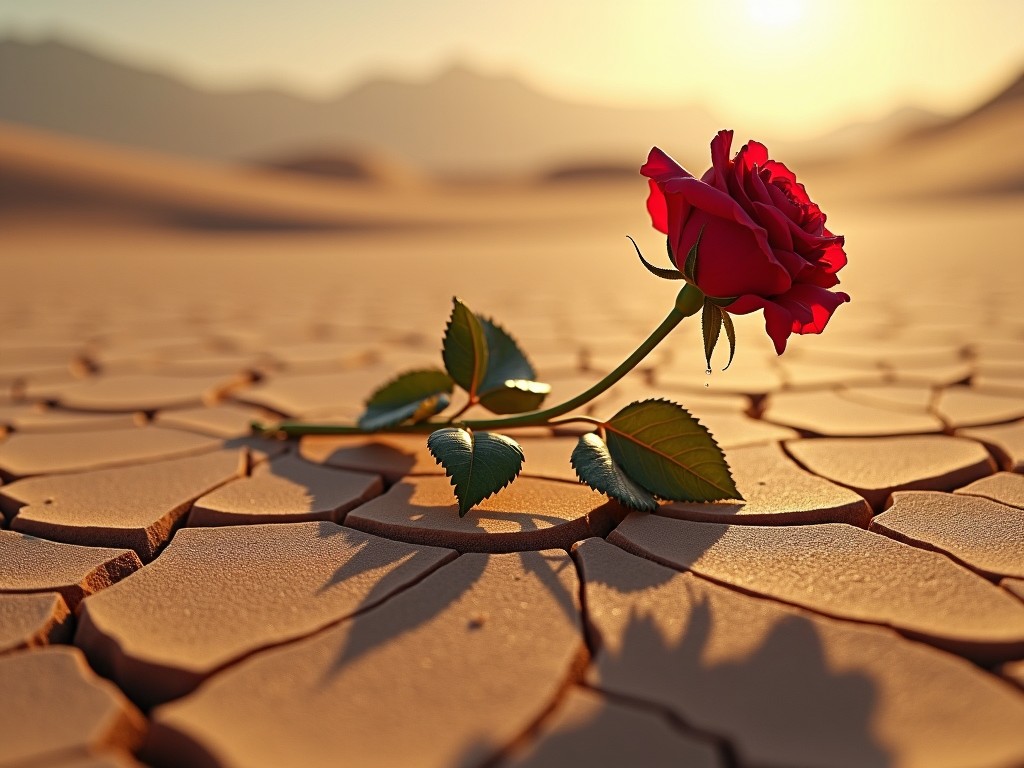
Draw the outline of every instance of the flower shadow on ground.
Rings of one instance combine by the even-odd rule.
[[[825,764],[861,768],[890,766],[896,759],[877,738],[872,720],[879,707],[876,685],[860,671],[838,669],[827,659],[822,639],[811,620],[797,615],[782,616],[758,634],[754,643],[737,656],[722,658],[716,647],[714,605],[703,596],[695,578],[682,633],[670,638],[656,615],[643,613],[643,592],[678,578],[678,574],[660,574],[643,569],[603,582],[634,603],[613,650],[604,643],[594,622],[587,621],[587,636],[595,655],[585,680],[573,681],[615,702],[663,720],[682,735],[715,746],[723,765],[774,764],[798,766]],[[584,719],[576,719],[549,732],[537,731],[545,721],[556,716],[565,699],[558,700],[524,736],[511,745],[497,745],[481,737],[467,744],[455,764],[487,767],[547,765],[550,755],[591,755],[588,746],[596,739],[622,730],[614,710],[599,709]],[[667,764],[679,756],[660,754],[658,764]],[[725,618],[717,632],[728,631]]]
[[[569,620],[575,623],[581,620],[579,607],[581,596],[568,593],[558,575],[572,561],[541,551],[560,549],[545,541],[558,525],[566,525],[566,520],[560,517],[529,512],[510,512],[475,509],[458,521],[480,535],[502,541],[500,548],[518,555],[524,572],[535,577]],[[334,674],[367,652],[427,623],[461,598],[473,586],[470,581],[463,589],[446,596],[439,592],[417,605],[416,610],[403,615],[400,620],[391,624],[389,636],[381,636],[379,624],[373,623],[373,634],[368,633],[360,619],[391,591],[383,584],[371,591],[351,619],[351,631],[333,669]],[[341,565],[319,591],[324,591],[363,572],[382,566],[381,553],[365,545],[349,560]],[[397,496],[396,503],[410,504],[416,518],[458,514],[455,505],[412,505],[412,489],[398,485],[388,492]],[[609,502],[590,513],[592,518],[604,519],[604,507],[613,507],[610,526],[624,517],[626,511],[614,502]],[[484,521],[515,522],[519,530],[512,533],[488,533]],[[397,568],[394,575],[399,577],[403,569],[414,569],[421,555],[414,554]],[[478,576],[483,571],[486,561],[481,557],[476,566]],[[719,534],[715,533],[705,546],[711,546]],[[421,578],[429,576],[432,570],[423,574]]]
[[[812,620],[796,614],[783,616],[762,627],[744,627],[737,640],[723,641],[724,633],[737,631],[736,621],[721,615],[717,630],[715,611],[722,609],[705,595],[698,578],[686,576],[689,595],[681,633],[665,629],[664,620],[645,606],[640,591],[650,586],[650,578],[624,572],[603,585],[622,594],[623,602],[616,610],[629,610],[624,626],[606,638],[597,622],[588,621],[587,632],[595,657],[586,683],[614,698],[656,708],[684,731],[692,729],[723,742],[738,764],[816,765],[826,755],[836,756],[835,765],[864,767],[892,765],[893,757],[876,737],[873,719],[879,708],[876,684],[862,672],[839,669],[827,658],[822,640]],[[640,599],[628,597],[634,591]]]
[[[374,620],[366,623],[365,619],[372,611],[371,595],[365,602],[365,607],[350,619],[351,625],[345,642],[328,672],[326,678],[334,677],[347,666],[375,648],[385,645],[431,621],[461,599],[486,567],[486,556],[470,558],[474,569],[474,580],[462,582],[463,586],[450,589],[438,589],[416,604],[414,609],[397,616],[388,624],[386,635],[381,633],[381,622]],[[558,578],[559,570],[569,566],[565,560],[558,561],[542,552],[517,552],[525,572],[535,575],[570,621],[580,621],[576,596],[565,590]],[[341,573],[355,574],[361,568],[380,567],[379,557],[368,554],[364,565],[342,566],[335,578],[348,578]],[[402,565],[411,567],[412,558]]]
[[[418,458],[414,452],[369,436],[365,438],[352,438],[327,455],[315,459],[321,465],[352,469],[356,471],[374,472],[383,476],[387,487],[414,471]]]

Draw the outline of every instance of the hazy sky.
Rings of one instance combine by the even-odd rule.
[[[632,104],[703,103],[726,122],[749,123],[799,138],[854,120],[875,118],[907,102],[946,112],[961,110],[1003,84],[1024,66],[1024,0],[513,0],[47,0],[0,0],[0,33],[34,37],[55,33],[131,59],[177,71],[196,82],[216,88],[276,84],[316,95],[328,96],[372,73],[425,78],[456,59],[489,71],[514,73],[554,95],[585,100]]]

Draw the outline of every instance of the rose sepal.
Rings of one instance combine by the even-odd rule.
[[[631,236],[627,235],[627,237],[632,243],[641,262],[646,269],[652,274],[663,279],[672,280],[681,280],[685,279],[678,269],[657,267],[646,260],[635,241]],[[669,248],[670,257],[671,259],[671,251]]]

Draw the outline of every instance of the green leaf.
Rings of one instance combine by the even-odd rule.
[[[366,409],[358,421],[360,427],[369,430],[376,430],[399,424],[408,420],[420,421],[442,411],[448,404],[454,385],[452,380],[445,372],[434,369],[407,372],[400,375],[375,391],[366,402]]]
[[[479,321],[483,329],[488,353],[486,370],[480,389],[480,403],[494,413],[501,414],[519,413],[538,409],[551,390],[550,385],[536,381],[535,370],[510,334],[491,319],[480,317]]]
[[[419,423],[428,420],[433,416],[440,413],[446,409],[450,403],[450,397],[446,394],[439,394],[422,401],[410,419],[414,423]]]
[[[667,500],[703,502],[730,499],[741,500],[723,453],[707,429],[677,403],[659,399],[631,403],[604,424],[608,448],[612,458],[630,478],[656,496]]]
[[[589,433],[581,436],[571,455],[570,462],[580,480],[587,485],[597,491],[605,494],[629,508],[646,512],[654,512],[657,508],[657,502],[654,496],[645,489],[632,481],[612,458],[605,442],[595,433]]]
[[[689,250],[684,265],[683,274],[686,280],[692,284],[697,285],[696,268],[696,264],[698,252],[704,229],[703,224],[693,245]]]
[[[535,370],[510,334],[493,320],[481,317],[480,322],[483,329],[488,352],[488,363],[480,390],[487,391],[502,386],[505,381],[517,379],[532,380],[536,378]]]
[[[711,366],[711,357],[719,339],[723,320],[723,312],[717,305],[705,299],[703,308],[702,321],[702,327],[706,360],[709,374]]]
[[[731,316],[727,311],[722,311],[722,318],[728,340],[730,347],[729,361],[723,370],[727,370],[733,360],[736,346],[736,341],[735,330]]]
[[[525,458],[521,447],[513,440],[503,435],[486,432],[472,432],[456,427],[447,427],[435,431],[428,437],[427,446],[437,462],[443,467],[453,486],[458,500],[460,518],[475,505],[505,487],[519,475]]]
[[[453,301],[453,308],[444,337],[442,355],[445,366],[452,379],[474,398],[484,378],[488,364],[488,349],[483,327],[477,316],[456,297]]]
[[[656,276],[664,279],[673,280],[680,280],[684,279],[683,275],[675,268],[669,269],[655,266],[648,262],[642,254],[638,246],[631,236],[626,235],[632,243],[640,260],[647,270]],[[669,245],[669,255],[671,260],[671,249]]]
[[[514,414],[527,412],[539,409],[548,395],[551,391],[551,385],[536,381],[520,379],[506,380],[500,388],[480,394],[480,403],[494,414]]]

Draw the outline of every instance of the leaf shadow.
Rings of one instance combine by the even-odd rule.
[[[367,539],[353,547],[352,556],[338,566],[331,575],[316,591],[316,595],[322,595],[348,581],[357,579],[366,573],[387,566],[395,566],[392,570],[375,584],[361,601],[351,616],[356,615],[380,603],[398,590],[413,585],[456,557],[455,553],[439,558],[436,552],[419,549],[395,558],[384,554],[379,547],[374,548],[372,539]],[[343,527],[321,528],[320,536],[327,537],[349,531]]]
[[[633,766],[731,766],[737,763],[723,758],[729,748],[718,739],[693,731],[680,724],[668,713],[655,706],[607,695],[584,686],[574,685],[549,713],[537,730],[498,756],[483,764],[487,768],[553,768],[557,766],[610,765]],[[480,765],[471,761],[488,745],[473,740],[462,753],[467,758],[455,764]],[[580,709],[581,702],[589,711]]]
[[[387,484],[394,484],[413,472],[422,459],[411,445],[407,448],[396,440],[386,441],[376,438],[347,441],[328,454],[316,460],[323,465],[348,470],[373,473],[381,475]],[[423,452],[427,452],[424,443]]]
[[[536,536],[566,523],[565,518],[537,513],[474,509],[467,518],[459,518],[467,528],[480,531],[482,537],[496,537],[486,529],[486,520],[516,521],[518,532],[502,535],[517,537],[520,548],[502,551],[517,556],[525,573],[536,578],[568,620],[582,625],[586,614],[580,610],[585,599],[582,584],[579,595],[567,590],[559,577],[565,567],[575,567],[572,558],[564,558],[559,554],[567,551],[564,544],[552,546]],[[376,646],[385,644],[431,621],[459,600],[467,592],[486,567],[487,557],[500,553],[463,552],[457,560],[474,560],[474,578],[463,582],[463,589],[450,593],[448,584],[419,601],[414,608],[384,620],[377,618],[368,598],[364,606],[351,618],[348,635],[325,678],[329,679]],[[401,508],[409,507],[416,518],[435,519],[439,515],[457,516],[456,504],[436,505],[411,504],[415,490],[411,485],[399,483],[385,494]],[[341,565],[324,588],[361,574],[367,568],[361,551]],[[608,514],[609,528],[624,516],[624,510],[612,501],[597,508]],[[593,531],[582,529],[577,541],[593,537]],[[633,588],[637,590],[646,588],[649,584],[641,579]],[[408,563],[409,568],[418,564],[415,555]],[[720,535],[717,528],[709,526],[709,533]],[[709,539],[704,546],[710,546],[715,539]],[[541,523],[548,523],[550,527],[541,527]],[[441,544],[429,541],[428,546]],[[434,570],[421,577],[428,578]]]
[[[575,517],[537,512],[528,496],[517,496],[518,488],[514,486],[476,506],[464,517],[458,517],[458,505],[450,500],[451,489],[447,478],[437,477],[422,480],[419,484],[400,482],[359,510],[359,521],[350,524],[388,537],[421,544],[450,547],[463,552],[473,551],[506,552],[566,549],[576,541],[595,536],[605,536],[628,512],[614,501],[599,503]],[[556,481],[541,481],[557,486]]]
[[[376,606],[361,610],[347,620],[348,630],[338,653],[324,674],[322,682],[325,686],[347,666],[355,662],[373,649],[387,644],[429,622],[459,600],[483,572],[486,566],[486,558],[481,556],[463,556],[456,559],[463,568],[470,569],[469,579],[440,579],[433,582],[435,588],[416,601],[402,601],[403,611],[393,610],[394,603],[390,600]]]
[[[854,669],[840,669],[826,656],[824,639],[814,621],[796,611],[787,611],[763,626],[743,626],[742,640],[727,654],[722,651],[724,633],[737,630],[736,622],[709,595],[695,575],[683,575],[689,597],[683,632],[673,639],[653,614],[643,612],[642,604],[626,598],[619,610],[629,609],[629,617],[613,650],[601,635],[600,627],[589,621],[588,628],[598,649],[589,682],[598,690],[655,705],[668,713],[682,725],[730,742],[742,764],[769,762],[796,766],[820,764],[823,755],[844,754],[841,764],[866,767],[892,765],[893,758],[873,730],[879,696],[876,685],[868,675]],[[625,595],[637,588],[638,580],[629,572],[604,581]],[[756,635],[756,640],[738,656],[734,651]],[[665,571],[670,580],[681,575]],[[716,630],[716,620],[725,626]]]
[[[419,601],[402,601],[403,611],[395,611],[392,600],[386,600],[393,590],[387,589],[375,590],[365,599],[357,612],[346,620],[349,624],[348,631],[339,652],[324,676],[325,685],[346,667],[377,647],[383,646],[435,619],[456,603],[471,590],[487,566],[489,558],[496,555],[487,553],[467,553],[445,561],[421,577],[425,579],[457,561],[462,569],[468,569],[468,579],[464,573],[459,579],[435,580],[430,593],[421,593]],[[565,567],[573,567],[571,559],[549,552],[524,551],[516,553],[526,574],[534,575],[569,621],[582,626],[582,618],[577,596],[566,590],[558,576]],[[346,563],[340,567],[322,589],[329,589],[331,583],[338,583],[377,565],[369,553],[364,560],[359,555],[368,549],[363,547]],[[402,568],[420,568],[417,557],[425,557],[420,553],[402,564]]]
[[[308,461],[296,453],[289,453],[275,458],[257,467],[255,471],[267,473],[288,484],[295,493],[303,495],[306,509],[298,514],[275,516],[274,521],[286,522],[315,519],[339,521],[352,509],[383,492],[383,479],[369,472],[356,473],[329,466],[324,466]],[[352,485],[352,497],[339,504],[338,486]],[[335,487],[329,489],[328,477],[337,481]]]

